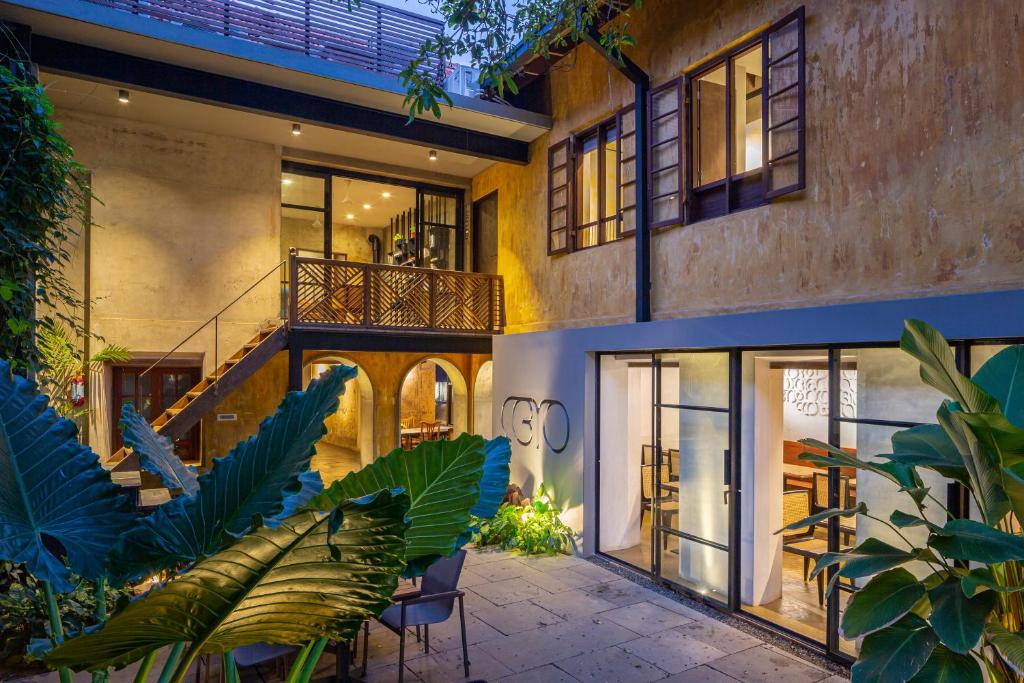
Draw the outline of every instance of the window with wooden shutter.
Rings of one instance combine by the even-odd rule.
[[[630,106],[621,110],[617,116],[619,133],[618,156],[618,175],[617,179],[620,213],[620,219],[618,223],[618,235],[621,237],[636,232],[636,150],[635,107]]]
[[[682,220],[683,198],[681,176],[682,142],[682,81],[677,79],[653,89],[650,95],[649,114],[649,181],[651,229],[679,224]]]
[[[564,253],[568,251],[572,217],[571,204],[571,194],[572,174],[570,164],[572,158],[569,138],[549,147],[548,160],[549,169],[548,182],[548,254]]]
[[[764,196],[768,199],[803,189],[805,185],[805,93],[804,8],[801,7],[769,28],[765,35],[763,55],[764,90],[763,107],[763,156],[766,161],[763,177]]]

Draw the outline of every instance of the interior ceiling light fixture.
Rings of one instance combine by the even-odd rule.
[[[383,191],[381,194],[382,198],[383,198],[387,199],[391,197],[391,193],[388,191]]]
[[[353,220],[355,217],[355,215],[351,213],[347,213],[346,215],[346,219],[349,220]]]
[[[428,153],[428,159],[433,162],[437,160],[437,151],[435,150],[430,150]]]
[[[301,135],[301,125],[298,123],[293,123],[291,133],[292,131],[292,135],[296,136]]]
[[[128,90],[124,89],[118,89],[118,101],[123,104],[128,104],[130,100],[130,94]]]
[[[368,210],[372,209],[372,205],[368,203],[364,203],[362,206],[364,210]]]
[[[285,185],[290,185],[293,183],[293,179],[287,177],[283,177],[282,180],[282,184]]]

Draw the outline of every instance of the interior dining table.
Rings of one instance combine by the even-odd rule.
[[[404,449],[411,449],[415,444],[416,440],[420,437],[422,432],[420,428],[403,428],[400,430],[401,444]],[[446,440],[450,439],[451,434],[453,430],[453,426],[449,424],[443,425],[439,428],[443,439]]]

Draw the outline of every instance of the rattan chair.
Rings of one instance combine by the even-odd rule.
[[[812,508],[813,512],[818,512],[829,508],[828,501],[828,473],[814,472],[812,476],[813,488],[813,501]],[[850,477],[847,475],[841,475],[839,485],[839,506],[844,509],[850,507]]]
[[[806,489],[795,489],[783,492],[782,500],[783,506],[783,527],[787,526],[809,516],[811,512],[811,491]],[[814,538],[814,526],[809,526],[783,533],[783,549],[786,550],[786,543],[796,543]],[[803,559],[803,569],[804,581],[807,581],[809,569],[809,557],[801,555]]]
[[[660,485],[669,481],[669,465],[663,464],[660,468],[660,475],[657,488],[655,485],[654,478],[655,465],[641,465],[641,513],[640,524],[642,528],[644,511],[651,511],[653,517],[654,503],[658,503],[661,518],[658,523],[663,527],[667,525],[666,520],[670,521],[673,515],[678,516],[679,510],[679,502],[673,499],[671,495],[662,495]],[[663,548],[667,548],[668,536],[662,534]]]

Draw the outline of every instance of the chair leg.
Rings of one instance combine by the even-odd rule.
[[[416,639],[418,643],[421,642],[422,638],[421,633],[421,628],[418,624],[416,627]]]
[[[817,574],[817,589],[818,593],[819,607],[824,606],[824,585],[823,576],[824,572]]]
[[[803,572],[804,582],[808,581],[809,565],[809,557],[803,557]]]
[[[424,625],[424,633],[423,637],[424,649],[424,653],[427,654],[429,653],[429,625]]]
[[[399,660],[398,683],[403,683],[404,679],[404,667],[405,645],[405,629],[403,623],[403,628],[401,628],[399,635],[400,641]]]
[[[369,637],[369,621],[367,620],[364,624],[363,628],[364,632],[363,641],[362,666],[362,674],[365,679],[367,670],[368,665]]]
[[[464,668],[465,677],[469,678],[469,667],[470,663],[468,657],[468,650],[466,634],[466,630],[464,612],[463,596],[459,594],[458,598],[459,602],[460,622],[462,641]]]

